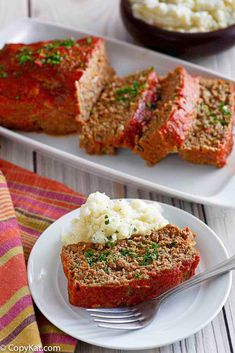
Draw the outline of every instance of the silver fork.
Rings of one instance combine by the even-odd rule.
[[[109,308],[104,308],[86,309],[97,324],[100,327],[111,329],[124,330],[137,330],[145,327],[151,323],[156,315],[162,302],[172,295],[181,292],[209,279],[222,275],[234,269],[235,269],[235,255],[230,258],[216,265],[207,271],[194,276],[190,279],[182,283],[174,288],[169,290],[157,297],[148,301],[136,305],[131,307]]]

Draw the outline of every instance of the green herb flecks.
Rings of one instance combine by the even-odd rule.
[[[45,58],[43,60],[44,63],[49,64],[56,65],[61,63],[63,57],[62,56],[60,52],[59,51],[55,51],[49,54],[46,54]]]
[[[110,240],[106,243],[107,245],[107,246],[112,248],[113,247],[115,246],[115,242]]]
[[[37,64],[48,64],[55,65],[60,64],[64,57],[64,55],[62,55],[61,51],[56,49],[64,47],[69,48],[73,47],[76,43],[72,38],[67,38],[69,39],[60,40],[56,40],[46,44],[39,49],[33,51],[33,49],[25,46],[21,48],[16,56],[18,60],[21,65],[26,63],[29,62],[34,62]]]
[[[5,69],[4,65],[0,64],[0,78],[7,78],[8,76],[8,74],[5,70]]]
[[[228,126],[229,124],[229,122],[222,118],[219,118],[216,114],[212,114],[210,115],[212,119],[210,122],[210,124],[214,124],[218,123],[222,125],[223,126]]]
[[[120,252],[122,256],[129,256],[135,258],[139,256],[133,251],[126,248],[122,248],[124,249],[120,249]]]
[[[62,40],[60,44],[60,46],[71,47],[73,47],[75,44],[76,43],[73,38],[67,38],[69,39]]]
[[[129,86],[124,87],[116,90],[115,93],[116,100],[122,103],[130,102],[130,101],[138,95],[139,91],[139,90],[144,88],[144,85],[139,83],[138,81],[133,81],[133,83]]]
[[[89,250],[84,253],[84,254],[88,263],[90,266],[94,265],[97,261],[97,257],[94,252],[93,250]]]
[[[140,273],[136,273],[134,277],[137,279],[140,279],[142,276],[142,274]]]
[[[150,264],[155,260],[157,260],[158,256],[158,251],[157,253],[158,245],[159,244],[155,243],[152,245],[152,249],[148,249],[146,253],[143,256],[143,260],[140,264],[140,265],[145,266],[149,265]]]
[[[105,225],[108,225],[110,223],[109,216],[107,215],[105,215]]]
[[[110,253],[109,251],[105,251],[101,253],[98,257],[97,262],[106,262],[108,257],[109,257]]]
[[[231,116],[231,111],[230,113],[229,105],[228,105],[224,103],[220,103],[218,107],[220,112],[224,115],[227,116]]]
[[[96,254],[92,249],[87,251],[84,254],[89,265],[92,266],[98,262],[107,262],[108,258],[111,254],[110,252],[106,250],[100,253],[101,254]]]
[[[43,48],[43,49],[51,51],[50,50],[56,49],[60,47],[65,47],[69,48],[73,47],[76,43],[74,39],[72,38],[66,38],[68,39],[60,40],[55,40],[49,43],[44,45]]]
[[[1,72],[0,73],[0,78],[7,78],[8,76],[9,75],[5,72],[3,71]]]
[[[34,60],[33,56],[33,52],[30,48],[26,47],[22,47],[19,51],[20,52],[16,55],[18,59],[20,65],[22,65],[28,62],[33,62]]]
[[[92,43],[92,38],[91,37],[87,37],[86,40],[87,43],[90,44]]]

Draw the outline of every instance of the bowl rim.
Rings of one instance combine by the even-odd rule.
[[[235,32],[235,23],[226,27],[210,31],[204,32],[183,32],[164,29],[155,25],[152,25],[145,21],[141,19],[135,17],[131,8],[131,5],[129,0],[121,0],[120,5],[121,8],[125,14],[126,15],[133,21],[137,24],[142,24],[140,25],[145,26],[146,29],[151,30],[152,35],[154,31],[158,32],[158,34],[171,35],[176,36],[180,38],[187,37],[198,38],[200,37],[205,38],[209,38],[213,36],[218,35],[218,36],[226,33],[233,29],[234,29]]]

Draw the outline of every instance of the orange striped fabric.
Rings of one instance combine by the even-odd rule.
[[[26,269],[27,260],[32,247],[39,236],[52,222],[68,212],[80,206],[85,201],[84,197],[75,192],[64,185],[42,177],[0,159],[0,347],[4,348],[6,352],[11,350],[15,347],[29,346],[34,347],[34,351],[42,352],[51,349],[55,346],[62,352],[74,352],[77,342],[73,339],[52,325],[37,309],[35,313],[27,282]]]

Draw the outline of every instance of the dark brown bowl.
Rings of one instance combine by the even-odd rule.
[[[203,56],[220,52],[234,45],[235,43],[235,25],[232,25],[223,29],[209,32],[185,33],[165,30],[149,24],[141,20],[134,17],[132,11],[131,6],[128,0],[121,0],[120,7],[122,19],[128,31],[136,40],[149,48],[175,56],[188,56],[190,57]]]

